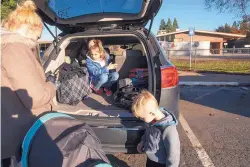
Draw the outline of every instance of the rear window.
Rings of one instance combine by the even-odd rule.
[[[133,14],[139,14],[142,8],[144,0],[74,0],[70,1],[60,0],[49,0],[48,5],[51,9],[58,17],[63,19],[67,19],[84,15],[92,14],[105,13],[118,13]]]
[[[122,50],[121,45],[106,45],[105,48],[109,48],[110,52],[110,54],[113,54],[117,56],[122,56],[125,49],[123,49]]]

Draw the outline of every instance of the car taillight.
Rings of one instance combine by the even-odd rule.
[[[167,66],[169,67],[161,67],[161,88],[167,88],[177,86],[177,85],[179,81],[178,77],[178,73],[176,67],[172,66]]]

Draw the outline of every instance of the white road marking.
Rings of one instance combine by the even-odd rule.
[[[204,97],[212,94],[215,93],[220,90],[224,88],[222,87],[220,88],[208,93],[206,93],[200,96],[193,100],[195,101],[203,98]]]
[[[241,89],[249,91],[247,90],[250,90],[246,87],[241,87]]]
[[[208,155],[205,150],[200,143],[197,137],[196,137],[188,124],[182,114],[181,113],[179,119],[181,124],[193,147],[197,153],[199,158],[202,163],[204,167],[215,167],[213,163]]]
[[[186,86],[239,86],[240,84],[241,83],[235,82],[207,82],[199,81],[195,82],[191,81],[181,81],[180,80],[179,85],[183,86],[181,85]]]

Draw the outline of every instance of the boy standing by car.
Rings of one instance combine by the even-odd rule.
[[[136,117],[142,120],[147,123],[145,133],[142,137],[142,141],[138,144],[137,148],[138,152],[145,152],[147,156],[147,160],[146,167],[178,167],[180,160],[180,145],[179,136],[177,131],[176,126],[178,122],[174,115],[163,108],[159,108],[158,104],[154,96],[150,92],[146,91],[142,91],[136,98],[133,103],[132,107],[132,111]]]

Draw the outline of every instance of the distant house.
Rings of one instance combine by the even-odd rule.
[[[205,48],[204,49],[223,49],[225,43],[226,43],[230,40],[234,40],[241,39],[246,37],[246,35],[237,34],[227,33],[217,32],[209,31],[195,30],[195,36],[193,36],[193,41],[196,42],[202,42],[207,43]],[[188,34],[189,31],[187,30],[181,30],[174,32],[167,33],[165,30],[159,30],[156,37],[158,40],[159,41],[164,41],[176,43],[184,42],[189,43],[190,41],[190,37]],[[208,44],[208,48],[207,47]]]
[[[52,41],[38,40],[38,41],[40,48],[40,56],[43,57],[44,51],[49,47],[52,42]]]
[[[38,42],[40,46],[40,50],[45,51],[49,46],[52,42],[53,41],[39,40],[38,41]]]

